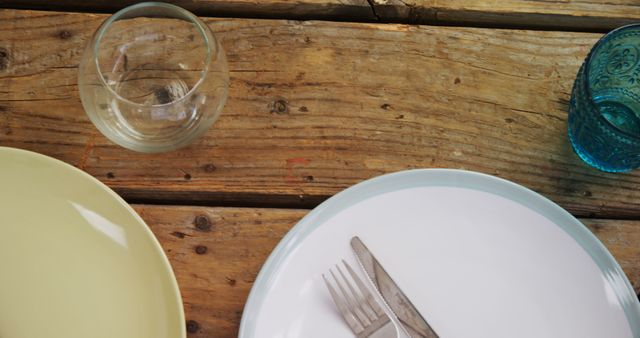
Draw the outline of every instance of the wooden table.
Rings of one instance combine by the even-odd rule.
[[[0,10],[0,145],[33,150],[72,163],[110,186],[134,206],[160,240],[176,272],[184,300],[189,337],[235,337],[247,294],[264,260],[281,238],[309,209],[344,188],[374,176],[405,169],[441,167],[474,170],[509,179],[545,195],[579,217],[603,241],[624,268],[636,291],[640,291],[640,172],[608,175],[585,166],[572,151],[566,136],[567,105],[577,69],[596,39],[613,27],[640,20],[640,5],[634,0],[549,2],[541,0],[480,1],[476,0],[264,0],[173,0],[200,15],[231,17],[223,19],[205,18],[224,46],[228,56],[231,77],[230,96],[222,117],[205,136],[181,151],[151,155],[135,153],[112,144],[95,129],[86,116],[78,98],[77,67],[84,45],[107,14],[133,1],[22,0],[4,0],[0,6],[15,8]]]

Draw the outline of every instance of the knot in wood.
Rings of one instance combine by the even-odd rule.
[[[192,320],[188,320],[186,323],[186,328],[188,333],[194,333],[198,332],[200,327],[199,325],[196,321]]]
[[[198,245],[197,247],[196,245],[195,252],[199,255],[203,255],[207,253],[208,249],[207,247],[202,245]]]
[[[271,108],[271,112],[277,114],[281,115],[288,114],[289,110],[287,101],[284,99],[277,99],[272,103]]]
[[[0,70],[5,70],[9,67],[9,63],[10,55],[9,50],[8,50],[5,48],[0,47]]]
[[[58,34],[59,38],[64,40],[68,39],[72,37],[72,33],[70,31],[66,30],[61,30]]]
[[[195,218],[194,222],[196,229],[200,230],[201,231],[210,231],[212,226],[210,221],[208,217],[204,215],[199,215]]]

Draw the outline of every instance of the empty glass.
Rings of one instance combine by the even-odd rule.
[[[159,152],[172,150],[186,145],[205,132],[217,119],[226,101],[228,90],[228,69],[224,51],[207,26],[191,13],[179,7],[165,3],[149,2],[134,5],[119,11],[104,22],[94,35],[83,54],[80,66],[79,83],[80,95],[84,108],[91,120],[104,135],[114,142],[129,149],[144,152]]]
[[[569,137],[576,152],[585,162],[598,169],[610,172],[624,172],[640,167],[640,25],[629,25],[612,31],[597,42],[580,69],[574,84],[569,111]]]

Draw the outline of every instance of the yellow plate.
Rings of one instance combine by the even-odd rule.
[[[107,187],[89,175],[60,161],[34,153],[15,149],[0,147],[0,338],[182,338],[186,337],[182,304],[177,284],[169,263],[158,242],[143,221],[126,202]]]

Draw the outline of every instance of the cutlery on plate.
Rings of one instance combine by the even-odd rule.
[[[351,280],[347,276],[338,263],[333,270],[331,268],[329,272],[333,280],[333,284],[324,274],[322,276],[334,302],[337,307],[350,328],[358,338],[398,338],[398,333],[396,327],[365,285],[348,263],[342,260],[342,263],[346,269]]]
[[[438,336],[402,291],[392,279],[377,260],[360,239],[356,236],[351,239],[351,246],[357,257],[358,261],[377,290],[398,319],[408,335],[412,338],[438,338]]]

